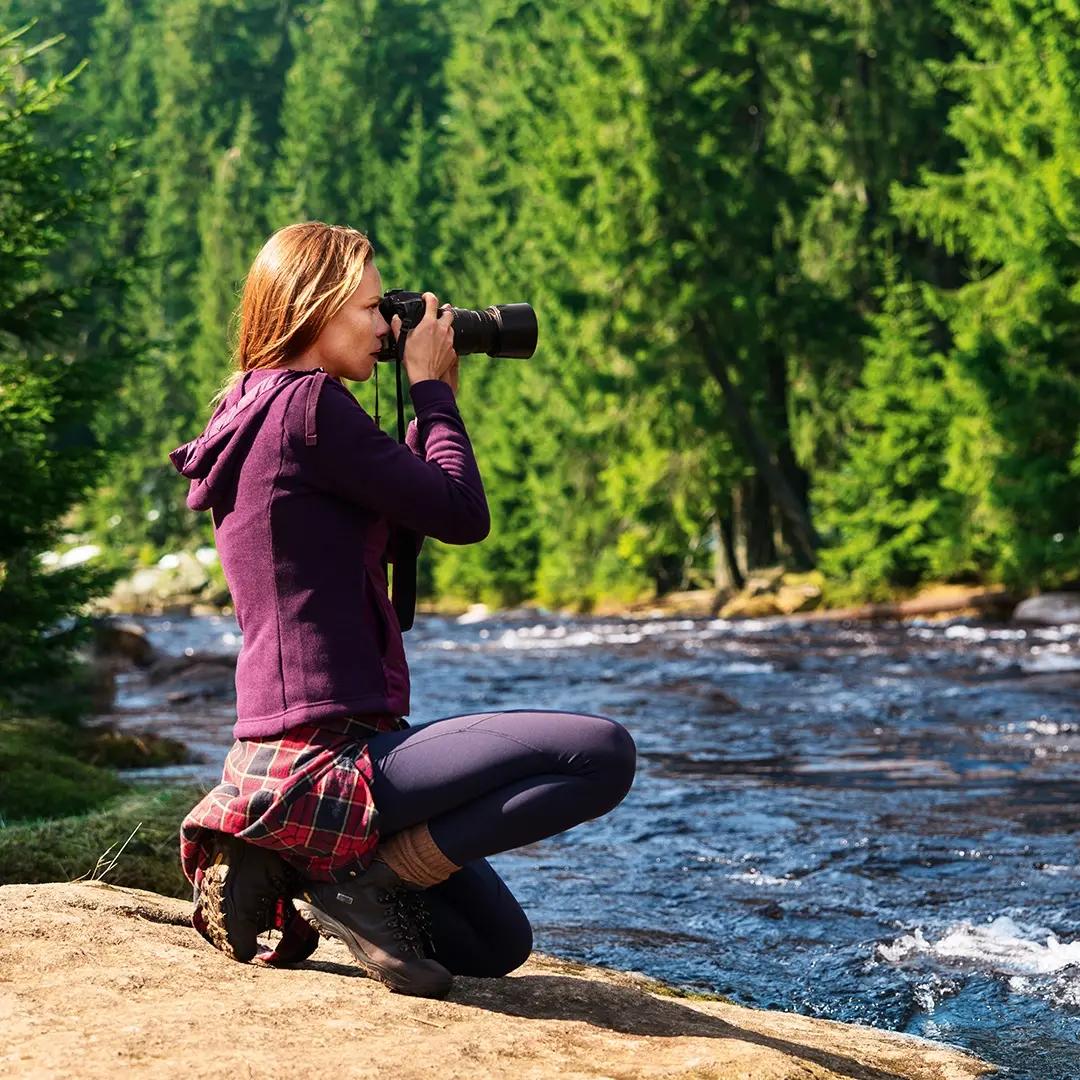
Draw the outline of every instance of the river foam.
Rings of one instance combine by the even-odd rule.
[[[999,916],[983,926],[964,921],[953,926],[936,942],[928,941],[920,928],[890,944],[879,944],[876,951],[879,958],[890,963],[902,963],[917,957],[924,956],[990,973],[1015,976],[1029,976],[1049,974],[1080,963],[1080,940],[1063,942],[1047,928],[1018,923],[1008,916]]]

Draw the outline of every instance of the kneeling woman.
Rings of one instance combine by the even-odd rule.
[[[439,313],[430,293],[423,322],[408,335],[403,361],[416,414],[405,447],[381,431],[341,382],[369,379],[386,334],[399,332],[379,312],[382,284],[367,237],[355,230],[313,222],[287,226],[268,239],[246,278],[234,379],[204,433],[170,456],[190,484],[188,506],[212,513],[218,549],[244,639],[236,674],[238,719],[222,782],[190,812],[182,827],[182,860],[196,891],[195,926],[217,947],[239,961],[255,957],[263,930],[283,931],[268,962],[297,962],[314,951],[318,931],[343,940],[366,973],[402,993],[433,996],[447,992],[453,974],[499,977],[523,963],[531,950],[531,927],[514,898],[484,858],[555,834],[613,809],[632,785],[636,749],[626,729],[603,717],[544,711],[494,712],[452,717],[409,729],[409,677],[400,631],[387,595],[386,564],[396,526],[455,545],[481,541],[490,525],[479,469],[455,401],[458,373],[450,310]]]

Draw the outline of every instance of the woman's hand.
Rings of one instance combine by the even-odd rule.
[[[458,358],[453,348],[453,314],[448,305],[444,305],[441,314],[437,311],[438,300],[433,293],[424,292],[425,314],[416,328],[408,332],[402,362],[411,385],[427,380],[445,381],[457,396]],[[400,337],[401,323],[400,316],[394,316],[390,326],[396,340]]]

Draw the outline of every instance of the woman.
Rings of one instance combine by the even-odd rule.
[[[194,808],[182,827],[182,859],[196,890],[195,926],[222,951],[243,962],[258,954],[257,934],[275,926],[283,932],[269,962],[295,962],[313,951],[319,931],[344,941],[363,970],[399,992],[435,997],[448,991],[452,974],[502,976],[524,962],[532,948],[529,921],[485,857],[556,834],[617,806],[632,783],[636,750],[625,728],[606,718],[545,711],[495,712],[447,718],[409,729],[409,677],[399,627],[387,594],[386,566],[396,526],[456,544],[479,542],[489,531],[488,509],[472,448],[455,402],[458,378],[451,312],[427,292],[425,317],[407,337],[403,361],[416,414],[404,447],[381,431],[341,382],[370,378],[385,337],[400,331],[379,313],[382,284],[367,237],[352,229],[311,222],[285,227],[268,239],[245,281],[235,375],[205,432],[170,456],[190,484],[188,506],[211,511],[219,553],[244,637],[236,674],[238,719],[222,782]]]

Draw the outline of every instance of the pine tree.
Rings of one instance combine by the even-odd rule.
[[[780,246],[785,177],[776,165],[762,166],[754,139],[727,138],[739,108],[726,93],[741,93],[747,80],[744,44],[732,46],[729,71],[717,62],[716,44],[730,41],[738,12],[713,5],[643,14],[622,4],[534,6],[495,3],[463,34],[451,72],[452,130],[447,154],[454,194],[452,274],[475,281],[494,272],[504,289],[520,281],[543,311],[544,350],[526,371],[493,375],[517,403],[493,412],[493,385],[480,388],[496,442],[510,442],[535,494],[533,510],[541,546],[536,575],[541,594],[552,599],[595,591],[595,582],[668,588],[685,580],[686,551],[697,548],[747,466],[732,451],[731,429],[754,440],[743,449],[779,477],[805,481],[793,459],[787,430],[786,360],[778,342],[829,305],[783,296],[747,314],[730,358],[740,374],[713,382],[700,337],[690,327],[694,312],[730,309],[732,292],[771,294],[791,260]],[[530,431],[529,399],[545,401],[549,420],[541,432]],[[721,395],[742,406],[740,426],[721,413]],[[805,489],[789,500],[805,522]],[[468,105],[480,97],[486,104],[479,118]],[[771,332],[778,341],[771,351],[760,344]],[[770,437],[786,460],[778,467]],[[750,198],[764,211],[754,220]],[[454,566],[470,556],[453,554]]]
[[[230,370],[232,335],[235,330],[234,316],[239,306],[246,272],[268,234],[265,203],[266,187],[252,109],[246,104],[239,119],[233,145],[218,154],[212,185],[204,194],[199,211],[200,252],[197,295],[197,330],[190,354],[191,383],[197,400],[209,404]]]
[[[282,111],[283,141],[275,180],[279,191],[270,213],[275,227],[294,221],[315,219],[362,229],[372,238],[383,277],[389,282],[426,269],[420,254],[434,247],[434,239],[424,231],[431,224],[436,194],[431,183],[434,129],[444,107],[443,64],[449,45],[448,28],[434,0],[325,0],[310,10],[294,33],[295,61],[289,72]],[[407,251],[422,262],[413,267],[402,255]]]
[[[880,298],[888,293],[881,268],[897,260],[899,274],[940,286],[959,283],[959,263],[898,219],[891,205],[892,185],[913,183],[923,168],[952,169],[960,148],[945,132],[948,111],[956,96],[947,88],[944,67],[958,49],[948,16],[931,0],[912,0],[903,4],[869,4],[862,0],[801,0],[798,7],[814,20],[813,37],[803,44],[791,43],[799,61],[790,67],[799,77],[781,82],[772,112],[788,172],[814,168],[821,178],[796,224],[800,271],[837,300],[827,324],[805,327],[794,347],[794,376],[792,382],[792,437],[800,462],[811,470],[835,466],[849,418],[846,411],[849,392],[858,384],[863,364],[867,317],[880,310]]]
[[[963,398],[963,412],[953,424],[949,450],[955,486],[971,492],[971,514],[996,552],[994,571],[1016,585],[1048,584],[1073,578],[1080,553],[1080,472],[1074,465],[1080,425],[1080,379],[1075,362],[1080,335],[1080,193],[1072,179],[1080,169],[1080,11],[1072,2],[1050,7],[1036,0],[996,0],[974,7],[949,1],[945,6],[968,53],[952,65],[951,76],[963,99],[950,113],[949,131],[964,149],[957,173],[927,172],[918,186],[896,194],[900,215],[945,247],[964,256],[970,281],[961,288],[941,291],[939,302],[953,342],[948,361]]]
[[[204,202],[213,199],[221,158],[243,138],[257,169],[265,168],[279,132],[277,120],[291,53],[287,38],[295,4],[276,0],[249,0],[224,6],[208,0],[160,0],[152,30],[157,46],[148,56],[154,110],[142,160],[147,180],[134,209],[146,211],[125,241],[136,245],[142,268],[139,290],[127,315],[152,343],[152,350],[119,401],[114,420],[117,432],[131,441],[136,449],[118,462],[94,511],[98,520],[121,521],[110,533],[114,540],[133,546],[148,542],[153,549],[199,541],[205,525],[184,506],[184,493],[167,458],[168,451],[194,435],[207,416],[207,389],[220,384],[228,369],[208,370],[222,354],[207,352],[206,329],[218,313],[200,311],[208,275],[218,267],[219,249],[209,253],[210,266],[203,268]],[[105,13],[112,21],[99,23],[99,47],[106,47],[108,30],[129,32],[112,6]],[[238,208],[236,226],[254,236],[266,229],[262,221],[244,221],[244,208]],[[236,287],[232,276],[220,286],[226,294]],[[128,90],[134,89],[129,77],[118,81]]]
[[[60,625],[109,582],[110,575],[92,563],[48,571],[38,557],[60,536],[60,519],[100,476],[110,448],[100,436],[97,417],[131,365],[132,342],[117,321],[100,315],[122,309],[128,268],[109,263],[71,269],[70,247],[98,227],[116,183],[117,164],[89,137],[58,151],[48,144],[49,116],[71,90],[77,70],[39,82],[35,75],[40,48],[28,48],[16,32],[0,36],[0,191],[0,278],[5,286],[0,294],[0,464],[6,478],[0,505],[0,705],[17,701],[29,684],[55,677],[65,666],[78,629]]]
[[[838,582],[837,595],[885,599],[893,587],[913,587],[923,580],[957,573],[963,565],[957,558],[966,529],[963,494],[948,488],[948,445],[955,404],[950,393],[944,357],[931,348],[931,322],[914,283],[892,279],[885,288],[881,312],[871,318],[871,334],[866,340],[867,358],[860,385],[852,391],[845,411],[852,426],[845,441],[845,458],[836,473],[822,477],[819,489],[823,526],[834,533],[834,542],[823,555],[823,568]]]
[[[55,41],[52,45],[36,59],[39,80],[46,80],[69,73],[86,58],[90,49],[93,22],[100,13],[104,0],[0,0],[0,25],[14,29],[30,24],[28,41]],[[56,120],[55,113],[49,119],[50,126]]]

